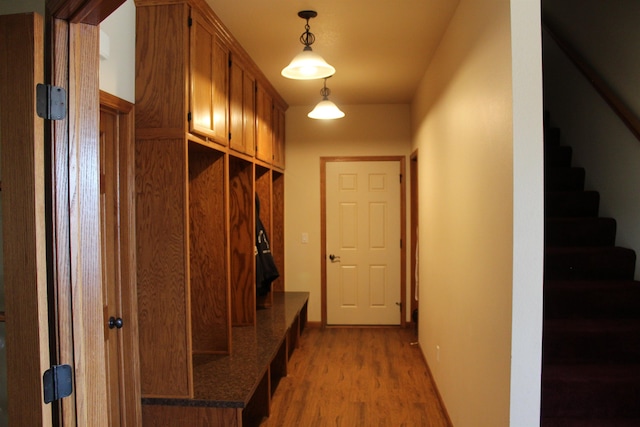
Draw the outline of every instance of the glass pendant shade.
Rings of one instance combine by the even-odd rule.
[[[315,119],[336,119],[344,117],[345,113],[340,110],[333,102],[327,99],[323,99],[322,101],[318,103],[312,111],[308,113],[308,117]]]
[[[302,80],[307,80],[318,79],[330,76],[335,73],[335,68],[329,64],[319,55],[312,51],[311,46],[305,46],[302,52],[295,57],[288,66],[281,71],[281,75],[289,79]]]

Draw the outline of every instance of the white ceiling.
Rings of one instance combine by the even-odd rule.
[[[310,29],[317,39],[311,48],[336,68],[336,74],[326,82],[331,91],[330,99],[339,105],[354,104],[409,103],[444,32],[459,0],[207,0],[210,6],[252,58],[290,106],[312,105],[321,100],[322,80],[292,81],[281,76],[280,72],[303,47],[299,40],[306,22],[296,14],[302,10],[315,10],[319,15],[309,21]]]

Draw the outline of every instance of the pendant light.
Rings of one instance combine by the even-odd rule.
[[[283,69],[281,73],[284,77],[297,80],[307,80],[323,78],[330,76],[335,73],[335,68],[327,63],[321,56],[312,51],[311,46],[315,40],[315,36],[310,32],[309,19],[313,18],[317,16],[317,12],[310,10],[298,11],[298,16],[306,20],[305,31],[300,37],[300,41],[304,46],[303,51],[295,57],[288,66]]]
[[[346,114],[340,110],[336,105],[336,104],[329,100],[328,97],[330,93],[330,89],[326,87],[326,81],[328,77],[324,78],[324,85],[320,92],[323,98],[315,107],[312,111],[308,113],[308,117],[315,119],[325,119],[323,120],[343,118]]]

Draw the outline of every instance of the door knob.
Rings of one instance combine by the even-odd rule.
[[[340,262],[340,256],[337,256],[333,254],[330,254],[329,257],[332,263],[339,262]]]
[[[122,318],[116,318],[112,316],[109,318],[108,325],[109,329],[118,328],[116,329],[121,329],[123,326],[123,322]]]

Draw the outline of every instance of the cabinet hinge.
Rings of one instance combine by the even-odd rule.
[[[188,25],[190,28],[193,24],[193,19],[190,17],[188,17]]]
[[[192,120],[192,113],[190,112],[188,112],[187,119],[189,122]]]
[[[61,399],[70,396],[73,391],[72,370],[70,365],[53,365],[51,368],[45,371],[43,376],[44,402],[47,404]]]
[[[56,86],[41,84],[37,84],[36,89],[36,111],[38,116],[44,119],[51,120],[60,120],[66,118],[66,92],[64,88]]]
[[[232,139],[232,135],[230,131],[228,134],[228,140],[230,141]]]
[[[399,177],[400,183],[402,183],[402,174],[400,174]]]

